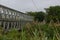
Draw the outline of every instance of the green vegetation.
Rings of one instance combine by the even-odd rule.
[[[45,8],[45,10],[46,12],[41,11],[37,12],[27,12],[29,16],[30,15],[34,17],[34,21],[35,20],[39,22],[42,22],[44,20],[47,22],[45,23],[49,23],[52,19],[54,23],[55,22],[56,24],[56,22],[60,22],[60,6],[50,6],[49,8]]]
[[[26,12],[30,14],[27,15],[30,15],[34,17],[34,22],[30,23],[32,24],[27,23],[22,29],[21,31],[16,31],[18,30],[13,29],[10,31],[6,33],[4,33],[2,28],[0,28],[0,40],[60,40],[60,6],[52,6],[50,7],[45,9],[46,11],[46,13],[39,11],[41,12]],[[42,21],[45,20],[45,23]],[[52,21],[52,22],[51,23],[51,21]]]
[[[2,28],[0,31],[0,40],[60,40],[60,26],[55,26],[55,24],[44,24],[38,23],[34,23],[32,24],[28,24],[21,30],[23,31],[18,32],[20,31],[14,30],[14,29],[6,33],[3,33]]]

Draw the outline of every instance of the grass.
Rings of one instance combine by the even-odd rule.
[[[30,23],[26,24],[23,28],[22,31],[18,32],[18,31],[13,29],[7,33],[5,34],[6,33],[2,34],[4,32],[0,31],[0,40],[60,40],[60,26],[55,26],[53,23],[52,25],[46,24],[35,23],[29,24]],[[2,30],[2,29],[1,28],[1,30]]]

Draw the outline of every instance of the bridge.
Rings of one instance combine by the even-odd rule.
[[[27,23],[28,22],[32,22],[33,21],[33,17],[24,13],[21,12],[10,8],[2,5],[0,5],[0,26],[4,29],[8,30],[13,28],[17,29],[21,29],[23,25]]]

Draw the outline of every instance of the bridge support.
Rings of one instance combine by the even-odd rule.
[[[14,28],[14,23],[12,21],[10,27],[11,25],[11,29]]]
[[[3,29],[5,29],[5,26],[6,22],[3,22]]]
[[[6,25],[8,31],[9,28],[10,30],[9,25],[11,23],[7,22],[7,27]]]
[[[16,27],[16,22],[14,22],[14,30]]]

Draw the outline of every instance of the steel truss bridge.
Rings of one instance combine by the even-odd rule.
[[[32,22],[33,21],[33,17],[24,13],[21,12],[7,7],[2,5],[0,5],[0,26],[4,28],[2,29],[4,29],[8,30],[13,28],[18,29],[18,30],[22,28],[22,26],[28,22]]]

